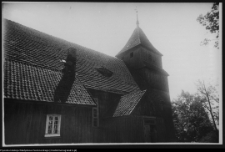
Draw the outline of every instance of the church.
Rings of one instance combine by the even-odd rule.
[[[56,144],[103,143],[157,143],[174,142],[176,141],[172,115],[168,83],[168,74],[162,67],[162,55],[151,43],[139,25],[138,19],[137,25],[128,41],[115,57],[112,57],[85,47],[44,33],[4,18],[3,23],[3,71],[4,84],[3,119],[3,141],[6,145],[21,144]]]

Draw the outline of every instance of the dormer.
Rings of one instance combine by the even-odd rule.
[[[113,72],[103,66],[96,68],[96,70],[101,74],[106,77],[111,77],[113,74]]]

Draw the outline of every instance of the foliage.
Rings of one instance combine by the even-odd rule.
[[[214,46],[219,49],[219,45],[218,41],[219,35],[219,3],[216,2],[215,4],[214,2],[210,12],[207,12],[206,15],[203,16],[201,13],[197,19],[197,21],[201,24],[206,27],[206,30],[208,30],[212,33],[216,34],[216,38],[214,39],[207,39],[206,37],[202,43],[206,45],[207,45],[209,41],[214,40],[215,40],[215,42]]]
[[[197,142],[201,140],[208,133],[214,130],[213,129],[213,128],[208,117],[208,114],[206,113],[201,101],[201,97],[197,94],[193,95],[187,92],[182,91],[181,95],[179,95],[177,99],[172,102],[173,117],[175,128],[176,136],[179,142]]]
[[[220,142],[219,141],[219,137],[218,139],[219,136],[218,131],[212,131],[208,133],[202,138],[201,138],[199,142],[216,143]]]
[[[201,96],[201,101],[203,105],[203,106],[209,113],[211,117],[212,122],[214,127],[214,130],[218,130],[216,124],[219,124],[219,105],[218,107],[219,101],[219,95],[217,90],[215,86],[212,86],[210,83],[207,87],[206,84],[204,82],[199,80],[196,85],[197,87],[198,92]]]

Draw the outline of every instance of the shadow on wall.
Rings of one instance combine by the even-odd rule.
[[[72,87],[75,80],[76,60],[76,54],[77,50],[74,48],[71,48],[67,49],[68,54],[67,55],[66,61],[64,61],[64,69],[62,71],[63,74],[61,79],[57,87],[56,88],[54,95],[54,102],[59,102],[64,103],[66,102],[69,95]]]

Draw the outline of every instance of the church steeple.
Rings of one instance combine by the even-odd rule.
[[[136,22],[137,26],[133,32],[131,36],[126,44],[122,49],[116,56],[117,57],[121,56],[123,54],[133,48],[137,46],[138,45],[142,46],[148,49],[148,50],[153,52],[161,56],[163,55],[151,44],[151,43],[148,39],[147,37],[139,26],[138,16],[137,15],[137,20]]]
[[[147,48],[149,52],[150,51],[153,52],[161,56],[163,55],[155,48],[154,47],[148,39],[147,37],[139,26],[138,12],[137,8],[135,9],[136,13],[136,24],[137,26],[133,32],[131,36],[126,44],[122,49],[116,56],[116,57],[121,58],[121,55],[122,57],[124,53],[125,55],[127,51],[128,52],[135,47],[139,45],[140,46]]]
[[[162,68],[162,64],[161,57],[163,56],[150,42],[145,34],[139,26],[138,13],[137,9],[136,12],[136,16],[137,18],[136,22],[137,26],[133,32],[131,36],[124,47],[122,49],[116,56],[118,58],[122,60],[126,65],[129,69],[138,69],[143,67],[148,66],[148,68],[154,68],[155,71],[159,71],[160,73],[164,75],[168,75]]]

